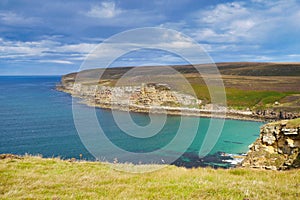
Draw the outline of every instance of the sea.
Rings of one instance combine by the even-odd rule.
[[[126,112],[90,107],[82,103],[80,99],[72,99],[70,95],[55,89],[61,78],[60,76],[0,76],[0,154],[9,153],[21,155],[41,155],[45,157],[59,157],[63,159],[78,159],[96,161],[122,162],[143,163],[153,163],[153,160],[147,158],[148,152],[159,152],[155,154],[150,154],[158,157],[163,163],[171,158],[171,164],[188,167],[200,167],[204,166],[221,167],[234,167],[237,159],[248,151],[248,146],[255,141],[259,134],[259,130],[263,123],[259,122],[225,119],[223,128],[216,138],[208,152],[199,157],[199,153],[203,146],[206,134],[212,120],[208,118],[199,118],[184,116],[167,116],[164,125],[155,135],[146,138],[129,135],[114,121],[114,114],[121,119],[128,116]],[[78,108],[83,113],[93,111],[106,138],[97,136],[97,128],[93,128],[89,123],[79,131],[74,119],[74,108]],[[186,123],[183,133],[189,135],[194,131],[192,141],[186,142],[183,136],[177,143],[178,149],[164,149],[169,143],[176,139],[179,127],[182,120]],[[129,113],[132,120],[140,127],[147,126],[151,121],[149,114],[135,113]],[[189,123],[194,124],[196,119],[200,122],[196,130],[189,127]],[[160,121],[161,115],[153,116]],[[87,136],[94,145],[87,142]],[[180,141],[184,144],[189,146],[181,147]],[[86,133],[81,132],[86,129]],[[190,141],[192,137],[187,137]],[[127,152],[126,157],[123,152]],[[91,132],[96,134],[87,134]]]

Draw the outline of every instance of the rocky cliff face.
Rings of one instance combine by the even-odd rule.
[[[250,149],[246,157],[242,163],[242,166],[246,167],[279,170],[294,168],[300,168],[300,152],[299,154],[300,146],[300,118],[297,119],[280,121],[267,124],[261,127],[260,136],[253,144],[249,146]]]
[[[147,108],[154,107],[160,107],[164,106],[169,107],[177,107],[198,108],[202,101],[190,95],[181,93],[173,90],[166,84],[154,83],[143,84],[139,86],[119,86],[115,87],[99,85],[95,84],[86,84],[70,82],[64,81],[61,85],[57,87],[58,89],[71,94],[85,99],[85,101],[92,105],[107,105],[104,107],[126,106],[130,106]]]
[[[253,120],[266,121],[271,121],[285,119],[300,118],[300,113],[290,112],[283,112],[279,110],[268,109],[264,110],[252,110],[249,108],[246,110],[237,110],[233,108],[227,108],[226,106],[207,103],[193,96],[184,93],[184,91],[178,90],[176,91],[172,89],[167,85],[160,83],[150,83],[138,85],[132,85],[132,84],[117,86],[113,86],[115,73],[109,73],[109,76],[100,80],[96,77],[97,73],[93,74],[92,71],[81,71],[78,79],[77,77],[78,73],[74,73],[68,74],[62,77],[61,83],[57,85],[57,89],[71,94],[74,96],[82,98],[83,102],[91,106],[95,106],[104,108],[117,109],[138,112],[148,112],[150,109],[158,113],[167,111],[169,114],[182,115],[202,116],[209,117],[213,116],[218,118],[218,114],[221,118],[225,117],[222,113],[226,112],[226,118]],[[117,78],[119,78],[119,76],[117,72]]]

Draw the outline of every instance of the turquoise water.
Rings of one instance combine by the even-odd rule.
[[[0,77],[0,153],[28,154],[40,154],[46,157],[79,158],[80,153],[84,159],[94,160],[95,158],[85,147],[81,141],[74,124],[72,109],[72,99],[70,95],[55,90],[55,84],[60,81],[60,77]],[[168,116],[166,124],[160,132],[154,136],[146,139],[131,137],[118,128],[112,117],[112,111],[103,109],[96,109],[96,114],[106,136],[113,144],[120,148],[130,152],[150,152],[158,149],[166,145],[175,137],[181,118],[178,116]],[[216,144],[205,161],[206,163],[213,162],[218,162],[216,159],[218,152],[223,152],[237,154],[246,153],[249,145],[259,136],[259,128],[263,123],[257,122],[230,120],[226,120],[222,133]],[[211,120],[203,117],[200,121],[197,134],[192,143],[185,151],[183,156],[174,163],[190,166],[203,165],[197,156],[210,121]],[[112,149],[107,149],[105,144],[98,141],[99,147],[98,151],[105,152],[103,157],[109,161],[122,156]],[[149,116],[145,114],[131,113],[131,116],[136,123],[142,126],[149,124]],[[91,108],[82,104],[76,105],[84,111],[89,111]],[[164,157],[172,156],[172,152],[162,152],[160,156]],[[196,118],[190,117],[184,117],[184,119],[192,122]],[[125,112],[116,112],[122,117]],[[87,130],[93,131],[93,127],[87,127]],[[132,162],[137,162],[140,160],[135,160],[130,158]],[[187,127],[185,132],[189,133],[189,128]],[[118,159],[125,162],[127,159]]]

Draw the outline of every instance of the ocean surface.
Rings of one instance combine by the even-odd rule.
[[[2,76],[0,79],[0,153],[26,154],[26,153],[35,155],[40,154],[45,157],[75,158],[79,159],[81,153],[81,159],[95,160],[95,157],[86,149],[90,149],[82,140],[82,134],[79,135],[74,123],[72,109],[72,97],[68,94],[61,92],[55,90],[55,85],[59,82],[61,77],[57,76]],[[249,146],[259,135],[259,127],[263,124],[259,122],[232,120],[226,120],[221,134],[213,148],[206,157],[199,159],[198,154],[210,122],[210,118],[201,118],[199,124],[197,134],[190,145],[182,153],[179,147],[178,152],[183,155],[174,161],[174,164],[190,167],[212,165],[223,165],[224,155],[231,154],[242,154],[247,152]],[[142,153],[154,151],[161,148],[169,143],[176,135],[181,120],[181,116],[168,116],[165,124],[161,131],[154,136],[147,138],[139,138],[133,137],[124,133],[113,120],[112,111],[104,109],[96,109],[97,118],[106,136],[112,144],[126,151],[136,153]],[[117,159],[123,162],[127,161],[119,152],[107,147],[104,140],[96,142],[99,147],[98,151],[103,152],[103,155],[97,159],[105,158],[108,162]],[[141,126],[146,126],[149,122],[149,118],[148,114],[130,113],[134,122]],[[84,112],[94,108],[89,107],[78,102],[81,100],[75,100],[76,106]],[[168,157],[172,156],[172,152],[162,151],[159,154],[161,160]],[[194,122],[195,117],[183,117],[185,121],[189,121]],[[121,117],[126,113],[117,110],[116,114]],[[129,162],[141,162],[131,157]],[[91,127],[86,127],[88,131],[96,131]],[[189,133],[189,128],[187,127],[185,132]],[[147,164],[147,159],[141,161]],[[97,138],[89,138],[93,141]]]

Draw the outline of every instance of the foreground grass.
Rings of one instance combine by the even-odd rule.
[[[38,157],[25,157],[21,159],[7,158],[0,161],[0,198],[3,199],[110,199],[298,199],[300,196],[300,171],[296,170],[281,172],[244,169],[216,170],[208,168],[188,169],[169,166],[155,172],[140,174],[127,173],[114,170],[109,164],[90,162],[70,162],[57,159],[45,159]]]

